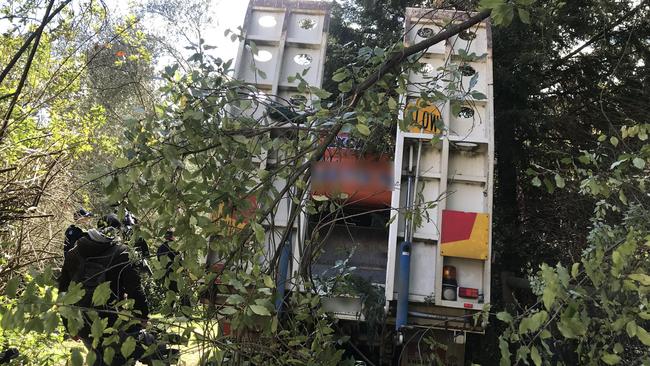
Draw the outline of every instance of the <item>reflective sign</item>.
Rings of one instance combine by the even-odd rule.
[[[406,111],[412,111],[412,117],[416,125],[410,127],[410,132],[436,134],[441,132],[439,128],[436,127],[436,123],[440,123],[441,119],[441,112],[435,105],[427,103],[423,105],[419,100],[415,103],[408,103]]]

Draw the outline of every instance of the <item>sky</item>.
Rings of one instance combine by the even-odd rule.
[[[244,17],[249,1],[247,0],[211,0],[210,4],[209,15],[213,21],[202,31],[206,44],[218,47],[208,53],[225,60],[236,57],[238,46],[238,42],[232,42],[229,37],[225,37],[224,33],[226,29],[236,30],[237,27],[243,25]],[[138,4],[136,0],[105,0],[107,6],[118,14],[128,14],[129,5]],[[154,21],[146,25],[150,30],[160,32],[166,28],[161,20],[157,21],[154,18]],[[188,45],[184,42],[180,42],[176,45],[178,50],[189,56],[188,52],[184,47]],[[160,63],[166,63],[167,59],[162,59]]]

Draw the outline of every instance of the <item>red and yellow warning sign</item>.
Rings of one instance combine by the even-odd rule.
[[[409,103],[406,108],[406,111],[412,111],[412,117],[416,125],[410,127],[410,132],[436,134],[440,133],[440,129],[435,126],[441,119],[441,113],[437,106],[422,101],[418,99],[415,103]]]
[[[488,258],[489,230],[489,214],[485,213],[468,212],[448,210],[443,210],[442,217],[441,250],[441,255],[446,256],[485,260]]]

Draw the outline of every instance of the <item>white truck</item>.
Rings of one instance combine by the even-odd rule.
[[[448,365],[463,365],[466,332],[483,333],[484,326],[475,316],[490,303],[491,234],[494,148],[491,33],[489,22],[483,22],[427,49],[421,56],[422,69],[411,73],[406,94],[401,96],[402,105],[407,105],[398,118],[410,113],[419,124],[406,131],[396,128],[392,153],[374,155],[372,168],[361,167],[352,147],[345,145],[346,135],[342,134],[338,144],[327,151],[320,173],[324,178],[337,169],[362,172],[336,187],[338,193],[346,193],[347,204],[340,210],[351,218],[344,223],[335,222],[325,227],[316,225],[317,218],[302,212],[294,224],[287,242],[279,242],[288,224],[290,200],[283,200],[267,230],[269,256],[282,249],[278,287],[283,293],[289,277],[297,275],[303,261],[305,239],[318,229],[323,232],[319,255],[309,258],[311,275],[323,279],[332,267],[344,264],[355,268],[354,273],[384,291],[385,321],[393,331],[397,353],[391,362],[405,365],[426,364],[421,343],[428,335],[445,346],[431,351]],[[300,73],[309,84],[319,87],[322,83],[329,22],[330,3],[310,1],[253,0],[248,8],[235,69],[236,77],[255,85],[261,93],[283,105],[309,102],[309,95],[302,94],[291,76]],[[438,33],[447,25],[464,21],[473,14],[458,11],[408,8],[405,15],[405,44],[411,45]],[[365,322],[364,302],[358,295],[326,294],[322,305],[342,322]],[[419,96],[434,87],[450,97],[437,103],[421,103]],[[364,179],[384,179],[387,173],[392,186],[386,191],[363,184]],[[269,151],[260,164],[273,165],[283,152]],[[333,190],[312,187],[311,194],[328,199]],[[258,108],[244,113],[263,119],[268,111]],[[417,223],[409,213],[414,210],[423,216]],[[280,190],[286,184],[279,179],[275,186]],[[256,55],[250,48],[255,43]],[[288,292],[301,288],[286,288]]]

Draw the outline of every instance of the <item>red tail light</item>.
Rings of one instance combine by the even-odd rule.
[[[479,293],[478,289],[473,288],[469,288],[461,287],[458,290],[458,296],[464,298],[469,298],[476,299],[479,297]]]
[[[457,283],[456,278],[456,268],[453,266],[443,266],[443,283],[446,284],[451,284],[456,285]]]

